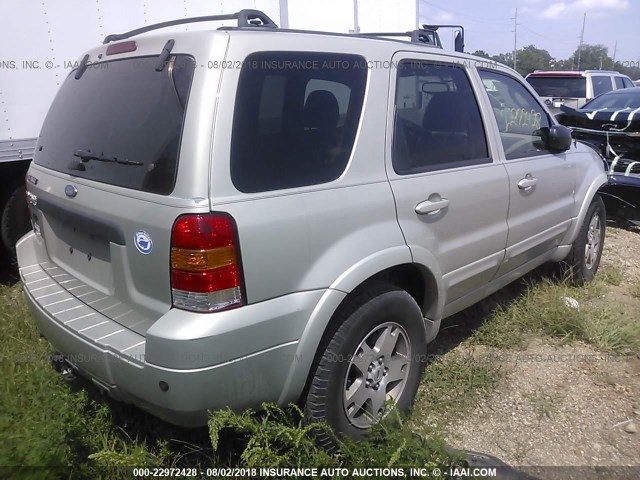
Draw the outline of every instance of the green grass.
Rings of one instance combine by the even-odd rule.
[[[599,278],[609,285],[618,286],[622,283],[623,279],[623,273],[621,269],[613,266],[608,265],[601,268],[598,273]]]
[[[455,357],[444,356],[440,358],[426,367],[422,382],[416,399],[415,418],[411,420],[414,425],[425,424],[439,431],[445,430],[448,423],[459,419],[469,412],[486,396],[492,392],[504,377],[504,372],[496,362],[482,362],[470,355]]]
[[[534,285],[530,285],[522,295],[505,305],[498,306],[484,323],[477,329],[469,340],[470,344],[479,344],[501,349],[520,348],[524,347],[532,336],[550,336],[565,342],[580,340],[590,344],[603,351],[623,353],[640,350],[640,316],[638,312],[625,305],[614,302],[607,302],[605,295],[607,288],[602,281],[596,281],[583,287],[572,287],[568,281],[557,282],[545,279]],[[579,309],[571,308],[565,301],[565,297],[573,298],[579,302]],[[611,279],[604,278],[607,283],[611,283]]]
[[[456,464],[461,457],[449,451],[439,435],[419,436],[406,427],[405,420],[394,409],[385,420],[373,428],[367,440],[356,442],[346,438],[338,440],[338,451],[331,453],[319,448],[313,438],[315,431],[328,429],[324,424],[303,424],[302,413],[295,405],[283,410],[273,405],[265,404],[263,413],[257,416],[252,410],[239,415],[228,410],[219,411],[213,414],[209,422],[210,437],[214,450],[218,450],[221,436],[226,429],[230,429],[243,437],[237,448],[238,457],[233,464],[242,468],[279,467],[300,468],[312,466],[337,469],[348,468],[349,474],[334,474],[332,478],[351,478],[351,468],[363,467],[394,468],[412,466],[432,467]],[[375,474],[367,478],[397,478]]]
[[[631,296],[637,299],[640,299],[640,281],[637,281],[631,288],[630,295],[631,293]]]
[[[49,364],[50,346],[37,333],[19,288],[0,287],[0,323],[3,332],[0,347],[0,466],[37,466],[64,467],[64,470],[21,470],[20,477],[53,478],[70,475],[87,478],[102,476],[117,478],[119,473],[111,468],[116,465],[158,465],[164,463],[168,452],[160,445],[151,448],[144,443],[129,438],[113,425],[108,407],[90,400],[86,390],[73,391],[60,375],[56,374]]]

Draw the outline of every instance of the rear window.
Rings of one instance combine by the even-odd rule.
[[[40,151],[35,156],[35,163],[57,171],[117,186],[165,195],[170,194],[174,187],[178,164],[178,155],[184,120],[184,114],[195,65],[192,57],[177,54],[161,72],[156,71],[158,57],[145,57],[112,61],[91,65],[77,81],[74,70],[65,80],[46,117],[39,140]]]
[[[570,98],[586,98],[586,79],[583,77],[573,77],[551,76],[547,77],[539,76],[532,77],[527,77],[527,82],[531,85],[538,94],[543,97]]]
[[[337,179],[345,169],[351,154],[362,108],[367,75],[367,66],[364,58],[355,55],[299,52],[259,52],[249,56],[240,74],[234,114],[231,144],[231,177],[236,188],[245,193],[268,191],[319,184]]]

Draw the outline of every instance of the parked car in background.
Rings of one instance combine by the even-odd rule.
[[[584,71],[536,71],[526,76],[527,80],[542,99],[553,114],[559,113],[561,105],[565,105],[575,108],[580,108],[588,101],[601,94],[614,90],[634,87],[633,83],[629,77],[618,72],[602,70],[586,70]]]
[[[565,105],[561,107],[561,112],[556,116],[559,122],[573,129],[575,138],[594,146],[601,154],[605,160],[608,173],[609,183],[602,193],[609,213],[623,218],[640,225],[640,87],[632,88],[608,92],[592,100],[579,109],[573,109]]]
[[[114,397],[135,404],[171,422],[184,425],[205,425],[209,409],[260,407],[263,402],[301,402],[308,420],[326,422],[339,432],[359,438],[387,412],[386,401],[408,410],[417,392],[428,343],[436,337],[443,319],[477,302],[545,262],[566,261],[577,283],[590,281],[598,269],[605,233],[605,210],[598,191],[607,181],[598,155],[589,146],[572,142],[571,131],[551,117],[531,88],[514,70],[463,53],[443,51],[434,26],[403,33],[408,41],[388,40],[389,33],[349,35],[280,29],[264,13],[251,10],[208,20],[237,19],[237,26],[199,32],[168,31],[149,25],[154,35],[109,35],[103,44],[86,52],[63,84],[46,117],[26,180],[34,230],[18,241],[17,254],[26,297],[40,331],[61,355],[64,372],[81,372]],[[325,431],[318,438],[326,446],[332,441]]]

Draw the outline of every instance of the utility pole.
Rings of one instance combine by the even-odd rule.
[[[583,18],[583,22],[579,45],[578,49],[577,70],[580,71],[581,50],[582,49],[584,34],[586,19],[586,13],[585,11]]]
[[[517,27],[518,25],[517,20],[517,16],[518,10],[516,7],[515,12],[515,16],[511,18],[514,20],[514,40],[513,61],[513,66],[514,70],[516,70],[517,64]]]
[[[614,48],[613,59],[613,63],[615,64],[616,55],[617,51],[617,40],[616,40]]]
[[[289,28],[288,9],[288,0],[279,0],[280,18],[280,27],[285,29]]]
[[[360,31],[358,15],[358,0],[354,0],[353,2],[354,8],[354,12],[353,16],[354,20],[354,33],[359,33]]]

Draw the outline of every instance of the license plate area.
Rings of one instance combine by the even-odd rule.
[[[111,262],[110,243],[106,240],[60,220],[48,214],[44,219],[43,226],[43,235],[49,256],[54,263],[74,277],[107,295],[113,294],[113,275]]]

